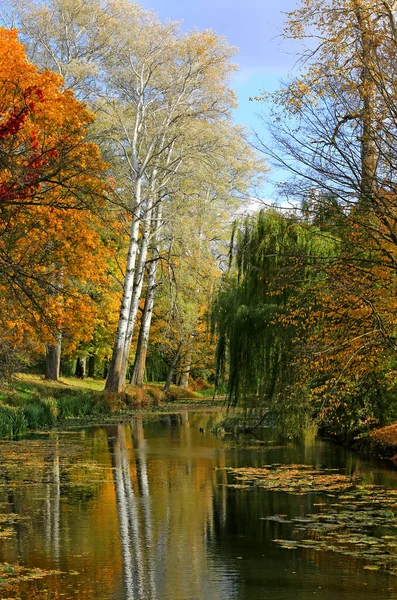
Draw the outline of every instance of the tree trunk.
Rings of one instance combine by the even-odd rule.
[[[190,353],[188,353],[185,360],[181,374],[180,383],[179,381],[179,386],[185,389],[188,387],[190,371],[191,367],[191,362],[192,358]]]
[[[361,147],[361,179],[360,183],[361,193],[361,204],[367,208],[372,204],[376,194],[377,188],[377,172],[378,152],[375,140],[377,134],[375,130],[376,124],[375,114],[376,94],[376,86],[371,72],[371,68],[373,63],[374,43],[372,38],[371,25],[366,14],[358,1],[354,2],[354,9],[358,25],[360,39],[362,67],[361,72],[361,80],[360,93],[362,104],[362,114],[361,118],[362,122]]]
[[[133,218],[130,231],[130,238],[125,278],[117,331],[110,365],[105,387],[105,391],[118,393],[124,388],[125,382],[125,371],[122,373],[122,368],[127,330],[129,318],[134,281],[136,259],[138,248],[138,238],[140,222],[140,217],[136,213]],[[140,211],[139,210],[141,199],[141,178],[136,183],[135,208],[136,212]]]
[[[95,364],[96,358],[94,354],[92,354],[89,356],[88,363],[88,377],[93,378],[94,378],[95,374]]]
[[[86,358],[84,357],[78,357],[76,361],[75,377],[82,379],[84,379],[86,375]]]
[[[151,322],[153,311],[156,287],[157,271],[159,260],[159,246],[155,245],[152,252],[152,260],[149,266],[147,281],[147,289],[144,307],[142,315],[135,357],[134,368],[132,379],[132,383],[142,388],[146,362],[150,331]],[[157,224],[155,225],[156,229],[153,239],[154,244],[158,244],[158,234],[161,223],[162,211],[161,205],[158,205],[156,217]]]
[[[53,345],[49,344],[46,344],[46,364],[45,379],[50,380],[56,381],[59,379],[60,371],[61,347],[61,333],[58,339],[58,343]]]
[[[139,334],[136,357],[135,358],[134,367],[131,382],[138,387],[142,387],[143,385],[148,346],[149,332],[145,335],[141,326]]]
[[[166,382],[163,390],[166,394],[168,392],[174,376],[175,370],[179,360],[181,352],[182,346],[182,344],[180,344],[176,353],[175,354],[171,364],[168,370]]]
[[[174,373],[175,365],[172,363],[169,367],[167,375],[167,377],[165,385],[163,389],[163,390],[166,394],[169,390],[172,383],[172,381]]]
[[[132,293],[130,309],[125,340],[124,351],[121,369],[121,377],[126,378],[131,343],[135,328],[138,312],[139,305],[142,293],[145,269],[149,245],[149,240],[151,228],[153,201],[152,197],[148,202],[145,216],[143,220],[143,228],[140,246],[139,256],[134,279],[134,288]]]

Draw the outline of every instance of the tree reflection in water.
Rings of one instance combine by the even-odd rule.
[[[123,558],[125,593],[126,600],[155,600],[159,598],[172,598],[176,600],[185,600],[187,596],[201,599],[225,597],[211,579],[211,566],[206,550],[207,536],[212,534],[214,527],[213,498],[214,494],[213,465],[206,455],[207,451],[203,440],[202,455],[196,453],[197,439],[192,445],[192,433],[188,412],[184,410],[181,414],[164,416],[158,422],[169,442],[161,448],[156,445],[162,438],[150,439],[150,456],[148,460],[148,440],[145,440],[143,418],[138,416],[131,423],[108,427],[108,446],[112,456],[115,492],[118,510],[120,539]],[[222,518],[226,519],[225,488],[218,488],[222,506]]]
[[[60,525],[61,513],[60,509],[61,489],[60,469],[59,448],[59,438],[57,434],[53,442],[53,451],[48,454],[45,458],[44,483],[46,490],[44,512],[46,552],[54,558],[56,566],[59,566],[60,556]]]
[[[126,433],[124,425],[118,425],[108,429],[108,442],[112,457],[113,473],[119,519],[120,537],[123,559],[126,600],[131,600],[144,598],[146,592],[142,578],[143,571],[138,512],[138,503],[131,483],[129,455],[126,443]]]

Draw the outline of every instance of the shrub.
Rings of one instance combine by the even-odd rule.
[[[11,438],[20,437],[18,436],[24,435],[29,430],[28,423],[23,413],[24,412],[20,410],[16,410],[11,417]]]
[[[44,413],[46,414],[48,421],[47,419],[48,424],[54,423],[57,419],[59,410],[57,401],[52,397],[45,397],[40,400],[40,402],[43,407]]]
[[[115,413],[120,412],[125,405],[125,399],[120,396],[119,394],[106,392],[103,397],[103,403],[104,411],[111,414]]]
[[[40,403],[28,403],[22,410],[25,418],[28,424],[29,429],[35,429],[49,425],[48,418],[48,413],[45,407]]]
[[[214,386],[210,384],[204,379],[202,377],[198,377],[195,379],[191,378],[189,384],[189,388],[194,391],[201,391],[205,390],[209,388],[212,390],[214,389]]]
[[[160,388],[156,386],[147,386],[146,391],[147,394],[151,400],[151,403],[155,405],[156,406],[160,406],[161,402],[163,401],[165,397],[164,393],[161,388]]]
[[[135,391],[135,405],[138,407],[142,407],[148,404],[146,395],[145,394],[144,389],[142,388],[137,387]]]
[[[175,401],[188,400],[197,400],[198,396],[193,392],[187,389],[175,386],[171,386],[170,389],[166,395],[166,400],[171,402]]]

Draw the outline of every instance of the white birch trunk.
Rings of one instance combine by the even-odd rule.
[[[138,238],[140,222],[140,218],[138,212],[141,200],[141,188],[142,182],[140,178],[136,184],[135,208],[136,212],[131,225],[129,246],[124,286],[117,331],[113,351],[111,362],[105,387],[106,391],[118,393],[123,389],[125,382],[125,375],[122,374],[122,368],[125,346],[134,282],[136,260],[138,249]]]
[[[147,558],[149,586],[150,600],[156,600],[157,596],[155,577],[155,569],[156,565],[155,558],[155,546],[153,538],[152,510],[147,467],[146,444],[144,437],[144,431],[141,417],[137,417],[136,423],[140,430],[141,435],[136,436],[137,441],[136,456],[136,463],[141,493],[141,504],[143,511],[143,533],[145,540],[145,548],[148,554]]]
[[[121,368],[120,379],[124,382],[126,375],[130,349],[133,335],[134,333],[143,286],[144,276],[149,244],[153,206],[153,198],[150,196],[143,221],[143,228],[138,261],[135,273],[134,284],[131,300],[130,309],[124,345],[123,355]]]
[[[122,468],[122,462],[120,445],[117,436],[116,439],[108,439],[109,447],[111,454],[112,460],[114,484],[116,497],[119,525],[120,538],[123,561],[124,580],[126,600],[134,600],[135,596],[134,591],[134,572],[133,559],[130,544],[130,528],[125,487]]]
[[[156,230],[153,239],[154,244],[152,261],[149,267],[147,281],[147,290],[137,345],[132,383],[142,388],[144,375],[151,323],[153,311],[156,287],[158,262],[159,260],[159,231],[161,227],[162,213],[162,207],[160,203],[157,209],[156,222]]]

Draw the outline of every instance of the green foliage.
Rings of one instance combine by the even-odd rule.
[[[86,393],[80,393],[79,395],[75,394],[66,394],[60,397],[58,401],[58,405],[59,415],[61,419],[76,418],[82,418],[90,416],[95,416],[103,414],[106,412],[105,404],[92,394]]]
[[[213,385],[207,384],[208,385],[202,388],[196,388],[194,380],[190,385],[190,387],[194,390],[196,394],[203,398],[211,398],[214,396],[215,392],[215,388]]]
[[[241,413],[233,413],[229,414],[219,422],[214,422],[210,429],[212,433],[223,436],[227,433],[231,433],[235,435],[243,432],[247,429],[248,423],[245,416]]]
[[[26,405],[23,410],[24,415],[26,420],[28,424],[28,429],[37,429],[49,425],[48,420],[48,414],[44,406],[40,403],[35,403],[31,402]]]
[[[48,421],[49,423],[53,423],[57,420],[58,414],[58,408],[57,401],[52,397],[46,397],[41,399],[41,403],[43,407],[43,410],[47,416]]]
[[[251,409],[261,407],[265,412],[270,410],[274,420],[279,423],[290,421],[289,429],[301,430],[306,422],[309,409],[306,397],[302,397],[295,418],[290,420],[291,410],[287,407],[286,400],[294,392],[296,340],[304,336],[302,320],[292,317],[294,309],[299,303],[305,289],[311,279],[313,271],[310,267],[321,257],[326,257],[329,250],[329,244],[318,236],[318,229],[310,223],[301,223],[293,217],[283,216],[274,211],[262,211],[235,228],[231,246],[231,257],[230,268],[216,299],[213,309],[213,327],[218,337],[216,356],[217,370],[217,384],[223,380],[227,381],[229,403]]]
[[[336,398],[324,403],[319,421],[320,429],[325,432],[345,441],[350,441],[374,427],[381,427],[397,420],[397,400],[395,387],[390,388],[385,381],[381,379],[377,373],[373,373],[361,380],[357,379],[356,383],[353,387],[349,378],[341,379],[338,384],[338,395],[342,400]]]
[[[168,367],[164,360],[163,356],[155,346],[151,346],[147,357],[146,366],[146,381],[150,382],[161,381],[165,381],[167,375]]]
[[[288,387],[288,392],[283,395],[281,400],[273,405],[269,421],[273,424],[275,429],[282,437],[290,439],[294,438],[297,433],[306,431],[313,425],[313,421],[316,415],[313,407],[310,401],[309,389],[298,385]]]
[[[72,377],[75,375],[76,365],[76,360],[70,360],[62,359],[61,362],[61,368],[62,376],[67,377]],[[46,371],[41,371],[44,372]]]
[[[110,413],[101,393],[94,389],[75,387],[61,383],[47,382],[33,376],[25,375],[20,378],[16,379],[2,390],[0,408],[0,437],[11,438],[26,434],[30,430],[51,427],[66,419],[94,417]]]
[[[27,423],[29,429],[36,429],[53,425],[56,423],[58,415],[58,408],[57,401],[52,397],[44,397],[36,400],[32,400],[20,407],[20,409]]]
[[[22,411],[13,407],[8,406],[1,404],[0,407],[0,437],[5,438],[12,439],[26,433],[28,429],[28,423]]]

